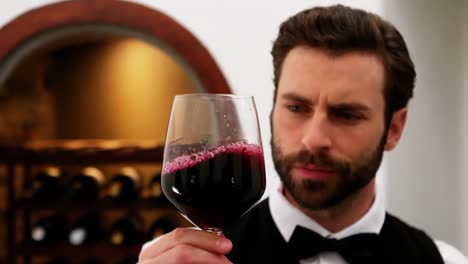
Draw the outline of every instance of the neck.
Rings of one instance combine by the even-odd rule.
[[[375,198],[375,178],[370,183],[354,194],[348,197],[341,203],[333,207],[322,210],[312,210],[300,207],[293,198],[287,191],[284,191],[284,195],[289,202],[330,232],[334,233],[338,232],[355,223],[365,215],[372,205]]]

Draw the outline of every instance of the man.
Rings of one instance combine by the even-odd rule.
[[[424,232],[410,226],[386,212],[379,193],[375,192],[375,176],[381,162],[384,151],[392,150],[397,144],[405,126],[408,102],[413,93],[415,70],[402,36],[393,26],[374,14],[338,5],[325,8],[314,8],[300,12],[283,23],[272,48],[275,87],[274,106],[271,116],[273,161],[282,183],[272,194],[224,232],[227,238],[192,229],[179,229],[144,247],[140,255],[140,263],[266,263],[468,263],[467,259],[451,246],[431,239]]]

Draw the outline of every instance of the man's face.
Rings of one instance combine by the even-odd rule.
[[[277,91],[277,98],[272,114],[272,146],[274,163],[286,190],[300,206],[312,210],[326,209],[338,204],[367,185],[372,181],[380,164],[386,140],[384,117],[384,99],[383,95],[384,79],[384,70],[382,62],[375,55],[362,53],[350,53],[338,56],[332,56],[318,49],[302,46],[291,49],[284,61]]]

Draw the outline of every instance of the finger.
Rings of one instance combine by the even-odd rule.
[[[138,262],[138,264],[182,264],[180,263],[187,264],[233,264],[225,256],[213,253],[188,244],[179,244],[162,254],[154,258],[143,261]]]
[[[232,249],[232,245],[231,241],[222,236],[204,231],[185,228],[178,228],[173,231],[161,237],[156,243],[152,243],[141,250],[139,258],[141,261],[157,257],[167,251],[180,244],[185,244],[200,248],[206,251],[209,251],[215,254],[219,254],[223,255],[228,253]]]

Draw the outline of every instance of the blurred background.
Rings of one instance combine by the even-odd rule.
[[[30,32],[19,23],[10,23],[26,12],[59,2],[42,0],[2,1],[0,11],[0,142],[8,150],[26,143],[35,156],[21,157],[22,162],[14,161],[12,152],[0,154],[4,161],[0,165],[0,244],[0,262],[14,253],[20,262],[46,261],[34,244],[19,242],[31,240],[35,224],[53,214],[65,219],[69,230],[83,219],[94,219],[83,205],[74,205],[72,214],[63,204],[56,204],[57,198],[45,197],[43,205],[21,204],[23,198],[32,196],[32,182],[39,174],[63,175],[69,187],[78,174],[93,178],[99,190],[89,201],[103,200],[94,209],[112,208],[98,220],[106,231],[100,240],[107,239],[113,247],[121,240],[116,234],[112,240],[111,227],[121,219],[138,219],[120,230],[136,230],[148,238],[153,237],[151,224],[165,218],[172,225],[187,225],[163,199],[152,193],[158,181],[161,153],[173,96],[180,93],[203,92],[226,92],[255,96],[260,119],[268,176],[267,187],[272,189],[278,179],[271,160],[269,116],[272,105],[273,79],[270,51],[280,23],[288,17],[305,8],[341,3],[377,13],[395,25],[405,38],[417,72],[415,95],[411,102],[406,130],[397,149],[385,155],[378,177],[379,191],[383,192],[388,210],[440,240],[450,243],[468,255],[468,109],[468,79],[465,74],[468,69],[468,3],[462,0],[440,1],[367,0],[345,1],[226,1],[222,3],[212,0],[186,1],[139,0],[122,3],[144,7],[145,12],[124,11],[111,4],[118,11],[100,13],[93,5],[104,6],[117,1],[81,1],[94,16],[102,15],[104,24],[83,16],[87,23],[38,29],[44,24],[36,12],[28,21],[34,21],[38,31]],[[133,179],[138,175],[137,198],[112,198],[112,180],[117,181],[120,174]],[[141,244],[139,240],[122,247],[131,264]],[[187,31],[182,31],[148,14],[148,8],[169,16],[171,21]],[[8,230],[13,225],[15,229],[14,247],[9,247]],[[65,21],[66,14],[54,14],[43,21]],[[115,252],[112,247],[88,248],[92,251]],[[64,246],[72,255],[80,253]],[[60,222],[59,217],[48,222]],[[88,167],[98,169],[90,173]],[[104,263],[118,263],[112,259]]]

